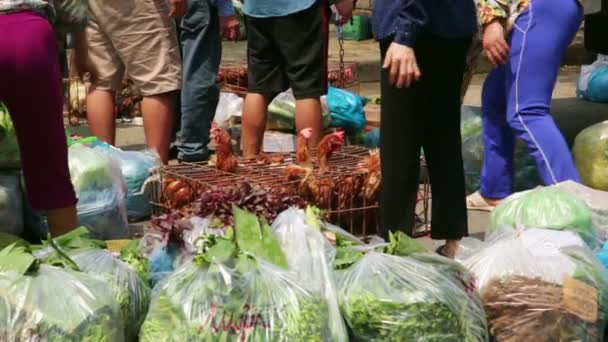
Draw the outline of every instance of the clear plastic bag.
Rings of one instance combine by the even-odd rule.
[[[307,216],[303,210],[291,208],[278,215],[271,228],[286,254],[290,270],[295,271],[300,283],[305,283],[306,287],[322,295],[327,303],[331,341],[348,341],[348,336],[340,311],[337,296],[335,275],[333,269],[336,253],[336,249],[320,231],[307,224]]]
[[[312,294],[301,285],[293,274],[279,269],[261,260],[255,261],[250,259],[237,265],[231,262],[225,263],[212,263],[206,266],[188,264],[179,269],[155,289],[153,298],[149,312],[140,332],[140,342],[222,341],[331,341],[330,336],[322,335],[327,328],[328,321],[326,304],[322,298]]]
[[[268,110],[268,114],[266,130],[284,131],[293,133],[296,131],[295,118],[296,113],[295,108],[296,100],[291,89],[290,89],[276,96],[270,104]],[[330,126],[331,118],[325,101],[325,97],[322,98],[323,114],[323,128],[325,129]]]
[[[512,228],[504,227],[490,235],[478,252],[463,259],[457,255],[463,265],[472,271],[479,284],[482,300],[487,313],[490,330],[496,341],[599,341],[603,340],[608,308],[608,275],[579,236],[573,232],[536,229],[517,230]],[[581,312],[580,306],[583,302],[587,305]],[[572,293],[577,293],[576,298],[572,297]]]
[[[112,188],[120,190],[124,193],[126,189],[120,168],[117,162],[113,161],[110,156],[98,149],[79,144],[71,146],[68,150],[68,156],[69,168],[72,182],[77,193],[84,191]]]
[[[585,65],[581,67],[581,74],[577,86],[577,93],[578,97],[594,102],[608,103],[608,56],[602,55],[600,54],[595,62],[590,65]]]
[[[37,271],[24,275],[14,271],[0,272],[0,340],[16,342],[45,341],[78,342],[83,341],[110,342],[125,342],[123,322],[120,318],[119,310],[107,282],[99,278],[83,273],[45,265],[41,265]]]
[[[593,227],[591,210],[584,201],[564,191],[554,187],[545,187],[513,195],[508,198],[495,209],[491,215],[490,232],[504,226],[520,228],[530,227],[560,230],[567,230],[575,232],[583,238],[591,248],[599,247],[599,234]]]
[[[74,254],[72,258],[83,272],[103,277],[109,283],[114,297],[119,306],[122,319],[125,324],[125,335],[128,341],[133,341],[137,338],[141,324],[145,318],[150,300],[150,290],[146,284],[131,267],[115,257],[109,252],[105,250],[91,250]]]
[[[583,201],[588,205],[592,212],[592,225],[599,235],[599,241],[608,241],[608,192],[593,189],[573,181],[566,181],[555,186],[555,187],[572,195]]]
[[[417,257],[402,257],[374,252],[369,252],[359,261],[343,273],[341,277],[338,292],[342,312],[351,332],[351,341],[488,341],[488,336],[484,310],[470,278],[464,276],[467,272],[457,264],[440,257],[422,254]]]
[[[142,189],[145,182],[151,175],[151,170],[161,164],[159,158],[156,153],[149,151],[124,151],[106,144],[100,144],[99,149],[112,157],[118,162],[127,187],[126,202],[127,214],[129,221],[139,221],[149,217],[152,209],[150,203],[150,199]]]
[[[574,158],[581,177],[585,184],[593,188],[605,191],[608,191],[608,120],[585,129],[576,137],[573,149]]]
[[[20,184],[20,175],[16,172],[2,172],[0,175],[0,232],[15,235],[22,235],[24,226],[23,207],[23,196]]]
[[[240,117],[242,114],[243,103],[243,99],[237,95],[233,93],[221,93],[215,114],[214,121],[221,127],[228,130],[231,117]]]
[[[18,144],[14,127],[7,108],[0,102],[0,169],[5,168],[15,168],[20,166],[20,157]]]

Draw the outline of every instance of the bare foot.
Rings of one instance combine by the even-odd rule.
[[[446,240],[446,244],[443,248],[443,252],[445,256],[451,259],[455,259],[456,254],[458,250],[460,244],[460,240]]]
[[[501,204],[502,200],[503,199],[493,199],[485,198],[484,196],[484,199],[489,206],[494,207],[495,207]]]

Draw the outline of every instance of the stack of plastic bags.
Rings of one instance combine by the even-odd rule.
[[[61,257],[51,264],[42,262],[34,257],[29,246],[24,242],[16,242],[0,251],[0,336],[3,341],[63,341],[70,342],[85,341],[118,342],[126,341],[124,334],[124,327],[119,308],[106,281],[99,277],[80,272],[69,258]]]
[[[488,341],[485,315],[480,299],[475,290],[474,280],[463,267],[452,261],[429,253],[415,242],[403,235],[391,236],[391,241],[386,248],[369,250],[353,265],[340,272],[338,294],[342,313],[349,327],[351,341],[416,341],[421,340],[444,341]]]
[[[496,341],[603,341],[608,311],[608,274],[593,255],[581,237],[573,231],[565,231],[530,228],[526,229],[516,229],[504,227],[488,235],[485,243],[468,239],[463,240],[465,254],[456,256],[476,277],[484,307],[488,316],[490,331]]]
[[[68,155],[69,168],[72,182],[78,198],[77,210],[80,223],[88,227],[95,238],[107,240],[127,238],[129,234],[126,206],[126,197],[127,189],[118,162],[99,149],[80,144],[69,146]],[[47,237],[48,229],[45,217],[34,213],[30,208],[26,213],[27,229],[34,232],[41,238]]]
[[[597,60],[593,64],[582,66],[581,73],[578,83],[577,92],[577,96],[593,102],[608,103],[608,56],[599,54]]]
[[[267,224],[261,222],[253,215],[234,209],[235,222],[234,229],[227,230],[223,236],[208,235],[201,237],[199,249],[192,262],[183,266],[157,285],[148,315],[140,333],[140,341],[290,341],[334,341],[332,329],[336,324],[329,315],[328,304],[322,293],[302,282],[296,273],[288,270],[287,258]]]
[[[581,177],[585,184],[593,188],[605,191],[608,191],[608,120],[585,129],[576,137],[573,149],[574,158]]]
[[[119,165],[127,187],[126,202],[127,215],[129,221],[139,221],[148,218],[151,214],[151,209],[150,198],[143,190],[144,183],[151,175],[151,170],[160,164],[158,154],[147,151],[124,151],[104,143],[99,143],[95,146],[116,161]]]
[[[462,149],[467,189],[470,193],[479,190],[480,186],[480,176],[483,164],[484,148],[482,129],[481,112],[477,109],[463,105],[461,115]],[[541,182],[534,159],[528,154],[526,145],[518,139],[516,143],[514,162],[514,191],[522,191],[530,189],[541,184]]]

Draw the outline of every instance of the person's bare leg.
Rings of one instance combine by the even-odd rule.
[[[260,154],[262,146],[267,117],[268,97],[261,94],[255,94],[249,93],[246,97],[243,108],[242,125],[242,137],[243,155],[246,159],[255,157]]]
[[[296,101],[296,129],[299,133],[303,129],[308,128],[312,128],[312,135],[309,141],[309,148],[316,148],[321,139],[322,131],[322,108],[320,99],[304,99]]]
[[[169,155],[175,112],[175,92],[150,96],[144,96],[141,107],[144,124],[145,137],[148,148],[155,150],[159,155],[163,163],[167,164],[169,160]]]
[[[443,248],[443,253],[444,251],[445,256],[451,259],[455,259],[457,253],[460,246],[460,240],[446,240],[446,242]]]
[[[71,206],[65,208],[50,210],[46,212],[49,229],[51,236],[56,237],[67,233],[77,228],[79,224],[78,223],[77,211],[75,206]]]
[[[108,144],[115,145],[116,127],[114,112],[114,93],[109,91],[99,90],[94,89],[88,94],[86,103],[88,123],[92,134]]]

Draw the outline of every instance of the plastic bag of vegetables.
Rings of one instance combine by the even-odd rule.
[[[497,341],[603,341],[608,311],[608,275],[579,236],[573,232],[538,229],[517,230],[505,227],[491,234],[478,252],[462,260],[462,263],[474,273],[479,283],[482,300],[487,313],[491,333]]]
[[[59,265],[73,265],[61,267],[42,263],[33,256],[27,245],[15,243],[0,251],[0,337],[5,341],[25,342],[32,341],[50,341],[73,342],[87,341],[104,342],[118,342],[125,341],[123,323],[120,317],[118,306],[113,297],[107,282],[100,278],[77,271],[77,266],[66,257]]]
[[[608,121],[603,122],[589,127],[579,133],[575,140],[573,151],[576,164],[582,179],[585,184],[593,188],[605,191],[608,191]]]
[[[23,214],[23,196],[20,185],[20,177],[17,172],[7,171],[4,172],[0,172],[0,232],[16,235],[22,235],[24,223]]]
[[[210,235],[204,238],[199,253],[191,263],[179,269],[156,288],[149,312],[140,332],[140,341],[252,341],[331,341],[327,304],[322,296],[307,289],[292,272],[286,271],[287,263],[285,256],[267,224],[262,223],[253,215],[234,208],[235,223],[234,230],[229,229],[223,237]]]
[[[333,270],[336,254],[336,249],[319,229],[309,224],[306,213],[301,209],[291,208],[278,215],[271,228],[281,247],[286,253],[289,269],[296,272],[300,284],[306,283],[306,287],[322,295],[327,303],[329,312],[327,314],[330,318],[331,341],[348,341],[348,336],[341,315],[337,299],[336,282]]]
[[[488,341],[488,336],[484,310],[475,289],[473,278],[458,264],[447,259],[424,252],[424,249],[405,237],[399,239],[391,235],[391,241],[383,252],[370,251],[341,275],[338,292],[340,304],[345,319],[351,331],[351,341]]]
[[[598,247],[598,233],[593,227],[591,210],[585,202],[566,192],[554,187],[546,187],[512,195],[508,198],[493,211],[491,216],[490,231],[496,230],[503,226],[516,227],[529,227],[559,230],[569,230],[577,233],[593,248]]]
[[[290,89],[276,96],[270,104],[268,110],[268,115],[266,129],[271,130],[291,132],[293,133],[296,131],[295,120],[295,103],[296,101],[293,93],[291,89]],[[323,128],[329,128],[331,120],[324,96],[322,100],[323,110]]]
[[[118,162],[127,187],[126,202],[127,214],[129,221],[139,221],[149,217],[151,213],[150,199],[142,190],[144,183],[151,175],[151,169],[159,165],[158,154],[147,151],[142,152],[136,151],[124,151],[101,142],[98,146],[100,150],[108,154]]]
[[[124,193],[126,189],[119,164],[113,160],[108,154],[104,153],[100,150],[81,144],[74,144],[68,148],[68,156],[69,168],[72,182],[77,193],[84,191],[113,188]]]
[[[608,56],[599,54],[597,59],[593,64],[582,66],[580,75],[577,86],[577,96],[593,102],[608,103]]]
[[[15,168],[20,166],[20,157],[18,144],[14,127],[7,108],[0,102],[0,169],[5,168]]]

